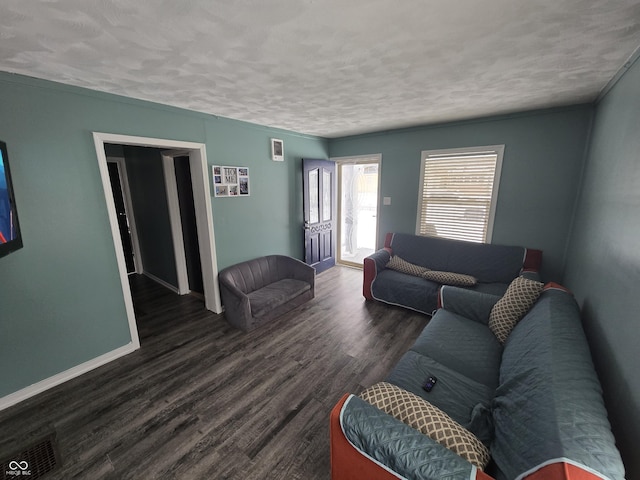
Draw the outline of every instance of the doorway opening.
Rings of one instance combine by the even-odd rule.
[[[180,216],[181,228],[183,240],[187,273],[187,282],[190,293],[204,299],[204,287],[202,273],[201,259],[199,249],[199,242],[197,234],[197,219],[195,215],[195,205],[193,192],[191,171],[188,155],[182,155],[178,157],[174,157],[174,167]]]
[[[127,274],[130,275],[141,271],[140,258],[140,251],[137,237],[132,205],[130,199],[129,186],[125,162],[123,158],[107,156],[107,165],[117,218],[121,241],[126,264]]]
[[[364,258],[375,252],[378,234],[378,215],[381,154],[364,156],[334,158],[338,168],[338,234],[339,238],[337,260],[339,264],[362,268]]]
[[[170,167],[174,169],[174,158],[180,156],[184,162],[188,160],[197,230],[198,250],[200,258],[205,308],[216,313],[222,313],[222,308],[217,276],[217,264],[207,160],[205,145],[198,143],[93,132],[93,136],[105,197],[122,288],[133,345],[135,349],[140,346],[131,292],[128,277],[128,270],[122,243],[117,211],[111,187],[111,181],[105,149],[105,144],[115,144],[158,148],[163,150],[162,155],[165,171]],[[167,195],[173,239],[180,238],[174,250],[178,275],[178,294],[190,293],[180,212],[175,173],[167,176]]]

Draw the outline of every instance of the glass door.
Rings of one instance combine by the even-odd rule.
[[[339,204],[339,224],[338,263],[362,267],[364,258],[376,251],[378,208],[378,197],[380,156],[368,156],[366,157],[353,157],[341,159],[335,159],[338,166]]]

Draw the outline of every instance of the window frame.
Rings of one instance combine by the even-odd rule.
[[[432,159],[461,156],[460,157],[482,154],[496,154],[496,163],[494,173],[492,191],[484,241],[479,243],[492,243],[495,216],[501,176],[505,145],[492,145],[472,147],[455,148],[432,150],[423,150],[421,153],[421,164],[419,182],[418,205],[416,216],[416,227],[415,231],[416,235],[426,236],[420,233],[422,222],[423,205],[425,198],[425,172],[428,160]],[[451,238],[449,237],[440,237],[443,238]]]

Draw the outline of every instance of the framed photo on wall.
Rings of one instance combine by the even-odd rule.
[[[231,197],[250,196],[249,170],[247,167],[223,166],[213,165],[212,168],[213,175],[214,197]]]
[[[271,138],[271,145],[272,161],[284,161],[283,146],[283,141],[279,139]]]

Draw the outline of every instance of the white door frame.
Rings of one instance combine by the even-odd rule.
[[[174,248],[176,270],[177,282],[177,290],[180,295],[190,293],[184,241],[178,193],[174,159],[174,154],[168,151],[161,152],[163,164],[169,217]],[[189,151],[182,151],[181,154],[185,156],[189,155]]]
[[[222,308],[218,280],[218,273],[207,159],[205,144],[172,140],[93,132],[94,142],[103,185],[109,218],[128,319],[133,343],[139,348],[139,341],[132,300],[114,204],[109,179],[106,155],[104,147],[106,143],[157,148],[165,150],[178,150],[188,152],[191,170],[194,201],[202,267],[205,301],[205,308],[218,314],[222,312]],[[170,209],[175,208],[170,203]],[[178,214],[177,222],[181,220]]]
[[[107,156],[107,163],[117,163],[125,210],[128,222],[134,259],[134,263],[135,273],[140,274],[143,272],[142,258],[134,212],[131,199],[131,195],[125,159],[123,157]]]

